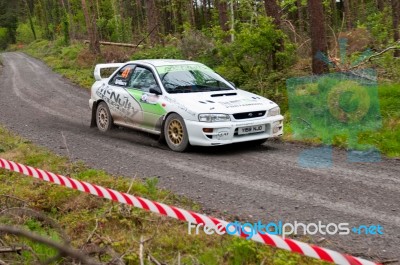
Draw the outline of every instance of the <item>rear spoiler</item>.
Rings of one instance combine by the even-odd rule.
[[[101,73],[101,69],[112,68],[118,68],[124,65],[124,63],[109,63],[107,64],[97,64],[94,71],[94,76],[96,81],[98,81],[102,80]]]

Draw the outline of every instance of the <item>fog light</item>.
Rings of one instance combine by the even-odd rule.
[[[213,129],[211,128],[203,128],[203,132],[208,133],[212,133],[213,131]]]
[[[275,121],[273,124],[273,134],[275,134],[279,132],[281,130],[282,126],[282,122],[280,121]]]

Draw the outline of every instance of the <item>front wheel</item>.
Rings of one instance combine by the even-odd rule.
[[[112,129],[113,125],[113,120],[109,109],[106,103],[104,102],[100,102],[97,107],[96,114],[96,124],[98,128],[101,132],[107,132]]]
[[[182,117],[177,114],[173,113],[174,114],[169,115],[166,120],[164,126],[164,136],[167,144],[171,150],[178,152],[184,152],[188,148],[189,144],[189,140],[187,131],[186,126]]]

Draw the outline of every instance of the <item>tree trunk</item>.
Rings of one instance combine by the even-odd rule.
[[[361,23],[367,22],[366,21],[366,11],[365,0],[360,0],[360,8],[359,6],[361,17]]]
[[[331,0],[331,22],[332,28],[336,30],[338,27],[338,11],[337,4],[336,0]]]
[[[345,16],[347,28],[347,30],[349,30],[353,28],[352,18],[350,4],[350,0],[343,0]]]
[[[189,22],[192,28],[196,28],[195,16],[194,11],[193,1],[191,0],[190,0],[187,2],[188,18]]]
[[[281,10],[276,1],[277,0],[264,0],[265,8],[265,9],[267,16],[271,17],[274,19],[274,23],[279,29],[281,26]]]
[[[30,26],[34,39],[35,41],[37,38],[36,33],[32,19],[32,15],[30,7],[27,1],[28,0],[25,0],[26,8],[27,6],[28,15]]]
[[[279,6],[276,1],[277,0],[264,0],[266,14],[274,19],[273,23],[275,24],[276,28],[280,29],[282,25],[281,24],[281,10]],[[276,53],[284,50],[284,43],[283,39],[279,39],[278,42],[278,46],[276,46],[271,54],[271,56],[272,66],[274,70],[278,70],[279,67],[277,61],[276,57]]]
[[[302,2],[301,0],[297,0],[296,4],[297,4],[298,21],[298,25],[299,33],[303,33],[304,31],[304,22],[303,9]]]
[[[90,10],[87,8],[86,0],[81,0],[82,4],[82,9],[85,17],[85,21],[89,37],[90,45],[89,44],[90,50],[91,52],[97,55],[100,54],[100,47],[99,40],[97,34],[97,29],[95,17],[95,14],[92,18]]]
[[[322,74],[328,72],[328,65],[321,60],[317,58],[317,53],[322,53],[327,54],[327,45],[326,34],[324,24],[324,16],[322,2],[319,0],[308,0],[308,10],[310,18],[310,29],[312,52],[312,70],[314,74]]]
[[[66,0],[66,5],[69,19],[70,35],[70,39],[75,39],[75,25],[73,20],[73,16],[71,12],[71,5],[69,0]]]
[[[218,9],[219,17],[219,23],[221,27],[224,31],[229,31],[228,16],[228,9],[227,2],[224,0],[217,0],[215,1]]]
[[[379,11],[383,12],[385,7],[385,5],[384,0],[377,0],[377,6]]]
[[[400,38],[399,19],[400,21],[400,4],[399,0],[391,0],[392,4],[393,23],[393,28],[394,32],[393,37],[394,35],[394,40],[395,42],[399,42]],[[400,49],[396,49],[394,53],[394,57],[399,58],[400,56]]]
[[[147,28],[151,44],[152,45],[158,43],[158,21],[157,10],[155,2],[155,0],[147,0],[146,3],[146,12],[147,24]]]
[[[207,6],[207,0],[202,0],[202,4],[203,20],[203,26],[207,27],[210,23],[210,17],[209,10]]]

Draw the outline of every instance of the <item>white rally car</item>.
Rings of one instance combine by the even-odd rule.
[[[105,132],[111,129],[113,125],[124,126],[160,135],[172,150],[182,152],[190,145],[205,146],[215,146],[248,141],[263,142],[268,138],[281,136],[283,127],[283,117],[277,104],[263,97],[236,88],[230,83],[205,65],[196,62],[180,60],[161,60],[143,60],[133,61],[121,64],[100,64],[96,66],[94,73],[96,81],[93,85],[91,91],[90,107],[92,111],[92,127],[97,126],[100,131]],[[102,78],[100,73],[103,68],[118,68],[110,77]]]

